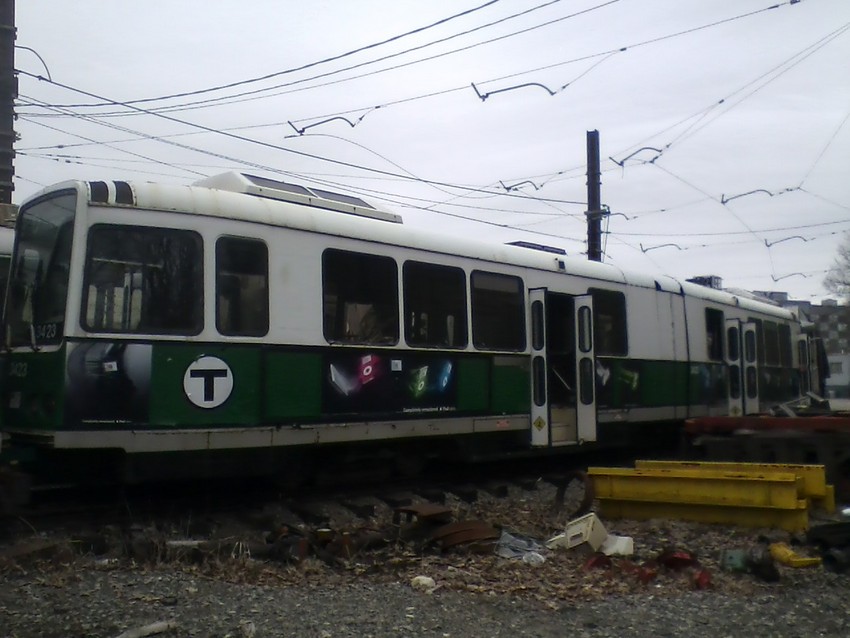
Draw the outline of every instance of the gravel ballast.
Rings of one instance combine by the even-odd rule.
[[[801,585],[779,584],[757,588],[749,595],[704,591],[653,595],[651,586],[640,593],[610,595],[556,604],[555,608],[506,594],[493,595],[444,589],[428,593],[414,590],[407,582],[385,583],[355,582],[321,585],[306,584],[273,586],[228,583],[174,570],[101,569],[81,565],[60,576],[56,573],[6,575],[0,597],[0,633],[10,638],[53,638],[116,637],[126,630],[172,620],[175,626],[160,636],[249,636],[294,636],[330,638],[359,637],[433,636],[437,637],[490,636],[756,636],[801,637],[850,635],[850,613],[848,579],[820,573]]]
[[[456,547],[443,550],[395,540],[384,546],[359,550],[342,560],[320,560],[317,554],[296,562],[252,555],[245,548],[265,536],[246,522],[221,518],[209,530],[224,552],[207,553],[163,550],[168,539],[187,539],[187,525],[152,524],[148,533],[159,551],[145,556],[133,552],[125,534],[97,549],[70,530],[19,534],[0,544],[0,637],[11,638],[139,638],[143,636],[263,637],[317,637],[321,638],[423,636],[447,637],[552,636],[693,636],[801,637],[850,635],[850,573],[836,573],[821,566],[793,568],[775,562],[776,581],[750,571],[726,571],[722,558],[723,550],[764,551],[770,542],[785,541],[800,555],[817,556],[817,549],[803,544],[801,536],[770,529],[750,529],[672,521],[603,520],[608,533],[633,537],[635,555],[588,566],[593,555],[587,547],[541,551],[542,565]],[[553,492],[544,489],[531,493],[513,492],[506,498],[482,499],[473,505],[449,501],[457,520],[484,520],[517,534],[546,541],[570,519],[551,511]],[[367,522],[332,513],[328,518],[335,530],[367,525],[372,529],[385,529],[393,513],[386,509]],[[694,558],[694,562],[665,563],[658,558],[672,549]]]

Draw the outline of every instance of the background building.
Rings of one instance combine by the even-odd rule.
[[[850,398],[850,305],[842,305],[838,301],[830,299],[823,300],[822,305],[815,305],[810,302],[789,299],[787,293],[758,291],[757,294],[786,307],[795,309],[804,317],[809,319],[815,326],[823,341],[830,367],[830,376],[826,382],[827,398]]]

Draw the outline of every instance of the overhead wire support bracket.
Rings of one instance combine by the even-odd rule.
[[[612,214],[609,206],[605,204],[601,204],[600,207],[594,210],[588,210],[585,214],[592,217],[600,220],[607,217],[610,217]],[[626,216],[621,213],[616,213],[624,216]]]
[[[655,152],[656,156],[649,160],[643,162],[653,164],[663,153],[663,149],[659,149],[654,147],[646,146],[637,150],[625,157],[619,161],[614,158],[609,156],[609,159],[622,168],[624,168],[625,162],[639,153],[645,150],[651,150]]]
[[[508,192],[514,191],[519,189],[519,187],[525,184],[529,184],[533,187],[535,191],[540,189],[533,181],[529,180],[525,180],[512,185],[506,185],[501,179],[499,182],[504,189]]]
[[[558,91],[553,91],[544,85],[539,83],[527,83],[496,90],[482,94],[477,88],[475,84],[471,82],[471,85],[482,102],[492,95],[499,93],[515,90],[521,88],[532,86],[536,86],[542,88],[549,93],[550,96],[554,96]]]
[[[374,107],[353,122],[342,116],[334,116],[305,126],[300,129],[294,125],[292,121],[287,121],[290,126],[301,136],[308,129],[336,120],[341,120],[347,123],[352,128],[356,127],[366,116],[369,112],[381,107]]]
[[[652,250],[658,249],[666,247],[674,247],[681,251],[686,249],[675,243],[667,243],[655,246],[644,247],[642,243],[640,243],[640,248],[643,253],[646,253]]]
[[[729,197],[726,197],[725,194],[721,195],[721,204],[725,204],[735,199],[757,193],[764,193],[771,197],[775,194],[765,189],[758,189]]]
[[[801,272],[795,272],[785,275],[779,276],[771,275],[772,280],[775,282],[791,277],[798,276],[805,278],[809,278],[811,276]]]
[[[44,68],[47,75],[48,80],[53,81],[48,67],[46,63],[40,54],[34,49],[30,47],[19,45],[14,45],[14,48],[28,51],[34,54],[39,60],[42,64]]]
[[[722,195],[719,203],[724,204],[735,199],[757,193],[765,193],[771,197],[803,189],[799,185],[798,187],[786,188],[776,193],[763,189],[758,189],[729,197]]]
[[[811,240],[799,235],[794,236],[786,237],[773,242],[769,242],[766,238],[764,241],[766,247],[769,248],[774,245],[787,241],[794,239],[799,239],[806,243]]]

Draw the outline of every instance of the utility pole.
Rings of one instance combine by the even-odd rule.
[[[15,0],[0,0],[0,219],[6,219],[10,211],[14,186],[14,144],[15,140],[14,121],[14,105],[17,98],[17,79],[14,72],[14,58],[16,33],[15,20]]]
[[[587,131],[587,194],[588,208],[586,212],[587,224],[587,250],[588,260],[602,262],[601,235],[601,219],[608,212],[601,207],[601,179],[599,141],[599,134],[597,130]]]

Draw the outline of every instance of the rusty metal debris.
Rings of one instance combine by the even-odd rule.
[[[451,508],[439,504],[431,503],[419,503],[400,506],[395,508],[393,519],[393,524],[400,525],[402,516],[405,516],[405,522],[412,522],[414,518],[420,521],[426,521],[447,523],[450,522],[453,516]]]
[[[432,541],[437,544],[444,551],[449,548],[464,545],[473,550],[486,551],[492,551],[494,543],[502,533],[485,521],[477,520],[467,520],[447,524],[436,530],[431,536]]]

